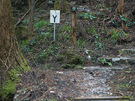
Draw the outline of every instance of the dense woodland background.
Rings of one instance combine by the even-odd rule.
[[[58,98],[53,95],[53,93],[49,94],[48,91],[53,85],[53,76],[52,78],[53,71],[69,69],[73,70],[81,68],[83,66],[107,65],[111,66],[114,65],[110,62],[108,62],[104,59],[99,61],[98,57],[117,56],[119,53],[119,49],[125,48],[128,49],[135,49],[135,0],[1,0],[0,3],[0,96],[0,100],[11,101],[13,97],[16,93],[19,93],[18,98],[26,101],[27,98],[36,100],[47,99],[55,99],[59,101],[64,101],[66,99],[71,99],[70,97],[65,98],[64,93],[61,98]],[[56,24],[56,41],[53,41],[53,24],[50,23],[50,10],[54,10],[53,9],[61,11],[61,19],[60,24]],[[125,78],[122,82],[130,80],[129,79],[133,82],[131,86],[126,88],[123,92],[129,96],[135,96],[134,89],[135,89],[134,70],[130,68],[131,73],[127,73]],[[74,12],[76,23],[75,31],[74,29],[75,34],[72,33],[71,16]],[[70,11],[70,10],[73,5],[78,9],[75,12]],[[115,75],[117,79],[118,77],[123,78],[123,76]],[[29,87],[33,85],[34,89]],[[43,79],[44,83],[42,85]],[[26,93],[22,93],[25,91]]]

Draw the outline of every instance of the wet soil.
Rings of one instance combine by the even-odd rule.
[[[100,69],[105,67],[96,67],[96,69],[83,69],[65,70],[61,70],[57,71],[49,70],[44,71],[44,72],[40,70],[36,70],[31,73],[33,75],[30,75],[30,73],[24,75],[28,75],[26,77],[22,76],[22,80],[19,85],[18,87],[20,88],[20,87],[22,88],[17,91],[18,92],[18,96],[16,93],[17,98],[20,99],[25,100],[26,98],[28,99],[32,99],[35,101],[43,99],[49,100],[50,99],[55,99],[58,101],[65,101],[69,100],[72,101],[74,97],[85,97],[104,96],[124,96],[125,94],[126,93],[126,96],[130,96],[131,93],[134,94],[133,90],[129,90],[130,94],[127,93],[128,92],[123,93],[121,93],[123,89],[119,89],[119,87],[115,87],[120,83],[119,79],[121,79],[120,75],[118,74],[122,74],[124,70],[122,69],[115,69],[112,67],[114,69]],[[35,76],[34,78],[38,78],[34,80],[39,83],[33,83],[32,77]],[[134,80],[132,77],[130,83],[133,79]]]

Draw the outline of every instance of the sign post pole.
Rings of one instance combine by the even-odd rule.
[[[56,25],[54,21],[54,23],[54,42],[55,40],[55,27]]]

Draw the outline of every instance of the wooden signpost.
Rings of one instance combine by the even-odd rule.
[[[75,43],[76,45],[76,12],[77,8],[75,6],[71,6],[70,8],[71,14],[71,33],[74,45]]]

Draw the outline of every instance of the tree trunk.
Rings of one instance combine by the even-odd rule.
[[[116,13],[123,15],[124,13],[124,0],[120,0],[116,9]]]
[[[28,29],[30,36],[32,36],[34,31],[33,27],[34,23],[34,16],[35,4],[35,0],[29,0],[29,7],[30,11],[29,18],[29,28]]]
[[[15,86],[17,81],[15,77],[17,72],[15,68],[15,67],[19,67],[17,69],[20,67],[24,67],[23,66],[28,64],[26,62],[24,63],[25,60],[20,53],[17,47],[17,44],[15,40],[14,33],[14,29],[12,16],[11,5],[11,0],[0,0],[0,100],[4,100],[4,97],[7,97],[7,95],[14,92],[15,90]],[[27,67],[29,66],[24,66]],[[22,69],[24,68],[20,68]],[[12,73],[13,72],[15,73]]]
[[[2,88],[2,92],[3,92],[4,89],[3,88],[6,71],[10,68],[7,67],[10,67],[11,63],[9,60],[11,56],[9,55],[11,55],[11,51],[13,47],[13,33],[14,33],[12,20],[10,16],[12,16],[11,13],[11,8],[10,8],[11,6],[8,7],[9,4],[10,6],[10,0],[1,0],[0,3],[0,32],[1,30],[0,37],[0,74],[1,80],[0,78],[1,85],[0,85]],[[3,98],[4,94],[2,93],[2,99],[3,101]]]
[[[45,4],[45,8],[47,11],[48,7],[48,4],[49,0],[46,0]]]
[[[61,13],[65,13],[67,10],[67,5],[66,0],[59,0],[59,5]]]
[[[74,45],[76,44],[76,12],[71,12],[71,33]]]

